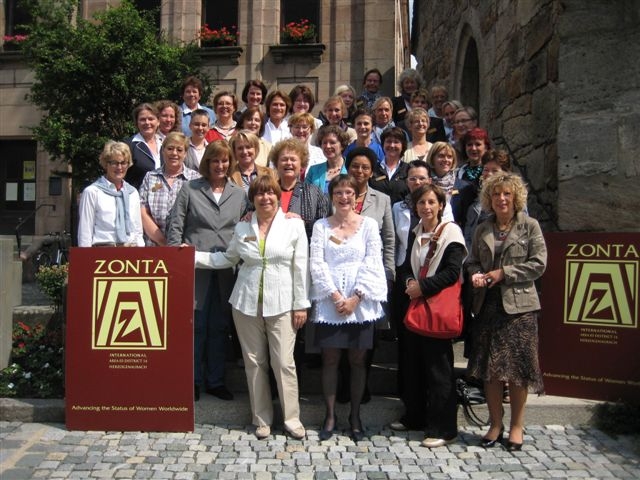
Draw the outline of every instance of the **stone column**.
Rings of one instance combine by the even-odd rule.
[[[4,368],[8,365],[12,344],[13,308],[21,303],[22,299],[21,281],[22,277],[22,266],[21,262],[14,259],[14,243],[13,239],[7,238],[0,238],[0,369]]]

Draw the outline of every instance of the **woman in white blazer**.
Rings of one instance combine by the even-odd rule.
[[[255,205],[255,213],[250,220],[236,224],[233,237],[226,252],[196,252],[196,268],[229,268],[243,261],[230,300],[234,321],[243,353],[256,436],[260,439],[270,436],[273,417],[273,406],[268,374],[270,360],[274,372],[283,413],[285,432],[294,438],[301,439],[307,434],[299,418],[298,384],[293,354],[297,330],[305,324],[310,303],[308,297],[308,242],[303,221],[298,218],[286,218],[279,206],[281,189],[271,175],[261,175],[249,187],[249,200]]]

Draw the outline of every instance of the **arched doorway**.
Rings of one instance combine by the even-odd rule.
[[[478,51],[476,43],[473,37],[469,36],[465,50],[464,59],[460,80],[460,99],[464,106],[472,106],[475,110],[479,112],[480,101],[479,94],[480,87],[479,82],[479,68]]]

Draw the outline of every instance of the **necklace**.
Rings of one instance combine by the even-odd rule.
[[[340,166],[339,164],[337,167],[331,168],[327,168],[327,174],[330,175],[334,175],[338,173],[339,173],[342,168],[344,161],[345,160],[341,158]],[[328,164],[327,167],[329,167]]]
[[[512,217],[506,224],[502,224],[496,219],[495,225],[497,237],[498,241],[504,241],[507,237],[510,231],[514,221],[514,217]]]

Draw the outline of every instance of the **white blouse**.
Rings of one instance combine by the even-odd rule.
[[[377,222],[369,217],[361,217],[362,221],[358,230],[348,239],[339,239],[333,235],[331,228],[326,218],[318,220],[314,225],[310,250],[310,266],[312,282],[311,299],[315,301],[312,322],[337,325],[348,323],[363,323],[376,321],[384,315],[381,303],[387,299],[387,282],[382,259],[382,243]],[[348,316],[340,315],[337,311],[331,296],[334,291],[338,291],[345,297],[353,296],[357,291],[363,294],[362,300],[352,314]]]

